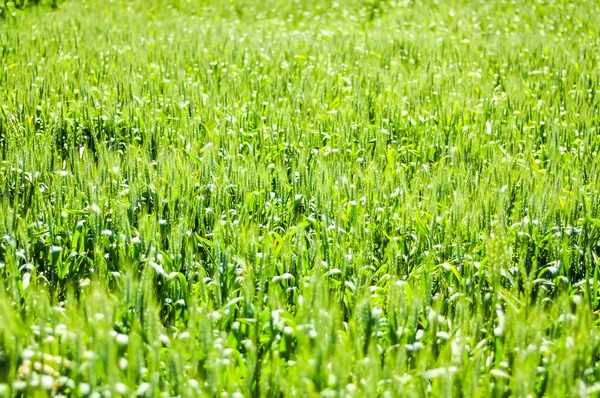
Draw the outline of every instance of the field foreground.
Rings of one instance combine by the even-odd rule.
[[[478,1],[388,0],[159,0],[71,1],[25,7],[0,1],[0,396],[225,396],[229,397],[584,396],[600,393],[600,169],[600,3],[592,0]]]

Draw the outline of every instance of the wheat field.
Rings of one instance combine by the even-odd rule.
[[[0,396],[13,397],[460,397],[559,397],[594,396],[600,392],[599,264],[600,246],[600,36],[600,3],[593,0],[396,0],[130,0],[0,1]]]

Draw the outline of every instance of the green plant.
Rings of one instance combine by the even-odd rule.
[[[598,48],[599,5],[592,1],[458,2],[412,1],[247,1],[215,2],[184,0],[72,1],[53,11],[18,1],[9,7],[12,17],[0,23],[0,303],[0,395],[241,396],[586,396],[599,391],[598,260],[600,237],[598,177]]]

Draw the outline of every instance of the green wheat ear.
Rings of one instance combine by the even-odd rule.
[[[500,288],[501,279],[509,276],[509,269],[513,263],[512,256],[512,248],[508,245],[506,236],[507,232],[503,226],[501,221],[497,220],[493,222],[492,231],[487,243],[487,259],[492,279],[491,284],[494,289]]]

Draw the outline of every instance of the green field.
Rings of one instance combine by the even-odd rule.
[[[596,0],[337,0],[89,0],[0,2],[0,396],[149,397],[475,397],[596,396],[600,391],[600,5]]]

